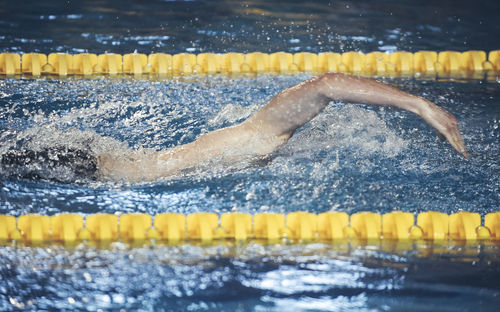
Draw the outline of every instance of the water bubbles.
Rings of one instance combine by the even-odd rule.
[[[287,145],[265,159],[246,161],[228,167],[216,161],[172,179],[147,185],[93,185],[99,189],[96,193],[82,186],[91,182],[77,177],[66,166],[47,167],[45,163],[32,163],[32,169],[70,184],[66,189],[41,183],[35,187],[21,187],[24,182],[10,182],[4,185],[11,191],[1,191],[6,199],[4,209],[11,211],[41,211],[62,212],[74,206],[91,211],[142,211],[153,214],[164,211],[181,211],[186,213],[203,210],[228,212],[236,205],[245,211],[256,212],[264,205],[271,211],[313,210],[319,212],[328,210],[334,205],[340,209],[356,211],[373,207],[392,207],[391,200],[403,208],[463,206],[474,210],[489,204],[487,199],[479,205],[469,198],[467,203],[459,199],[464,193],[483,198],[488,190],[498,188],[495,178],[486,178],[487,172],[498,165],[492,160],[497,148],[491,141],[498,137],[498,118],[493,118],[487,129],[474,139],[466,137],[468,142],[489,141],[470,150],[481,151],[481,161],[449,167],[445,164],[459,160],[446,144],[439,143],[421,120],[409,113],[391,109],[380,110],[340,103],[329,107],[315,119],[297,131]],[[2,121],[0,156],[11,150],[28,149],[39,153],[58,146],[46,155],[49,161],[56,162],[61,149],[84,150],[90,154],[113,153],[119,157],[129,154],[133,150],[159,150],[191,142],[204,133],[240,122],[257,110],[284,88],[307,78],[307,76],[269,76],[251,78],[229,79],[221,76],[164,81],[130,80],[125,78],[116,80],[99,79],[93,80],[38,81],[6,80],[4,92],[13,95],[3,99],[9,103],[0,109]],[[440,91],[435,91],[436,83],[412,82],[406,86],[416,94],[427,96],[451,107],[464,106],[463,94],[453,88],[443,99]],[[452,176],[456,184],[472,172],[478,178],[474,193],[451,189],[453,184],[434,190],[431,182],[421,185],[410,182],[427,177],[432,181]],[[458,119],[478,118],[477,106],[468,107]],[[496,97],[486,94],[478,103],[494,102]],[[432,191],[440,196],[427,198],[420,195]],[[492,84],[475,86],[487,90]],[[417,202],[409,204],[409,198],[420,198]],[[488,179],[488,187],[481,186],[483,179]],[[455,194],[447,200],[444,194]],[[29,203],[20,198],[30,197]],[[115,188],[129,191],[117,192]]]
[[[227,104],[216,116],[208,121],[210,126],[220,128],[226,125],[234,124],[235,122],[243,120],[249,117],[251,113],[253,113],[258,109],[257,105],[246,106],[242,106],[230,104]]]

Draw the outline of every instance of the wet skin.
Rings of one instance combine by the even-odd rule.
[[[177,175],[183,170],[192,168],[215,159],[225,164],[266,156],[287,143],[297,129],[315,117],[332,101],[391,107],[407,110],[420,116],[435,129],[440,137],[447,139],[454,148],[467,159],[468,155],[455,116],[427,100],[407,93],[373,79],[336,73],[330,73],[314,77],[284,90],[276,96],[265,106],[242,123],[205,134],[193,142],[162,151],[134,152],[124,158],[108,154],[99,155],[97,163],[100,179],[107,180],[135,182],[152,181]]]

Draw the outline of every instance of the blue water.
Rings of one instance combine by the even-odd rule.
[[[500,26],[497,20],[500,5],[498,1],[486,0],[473,1],[467,0],[421,1],[417,4],[410,0],[370,1],[300,1],[296,0],[264,1],[182,1],[168,0],[136,1],[131,0],[115,1],[88,0],[84,1],[15,1],[1,0],[0,5],[0,51],[23,52],[31,51],[80,53],[86,51],[93,53],[113,52],[118,53],[130,53],[136,50],[143,53],[155,51],[172,53],[187,52],[243,52],[310,51],[314,52],[360,50],[364,52],[406,50],[494,50],[500,48],[499,42]]]
[[[145,212],[151,214],[170,211],[183,213],[243,211],[252,213],[273,211],[283,213],[299,210],[322,212],[330,209],[352,213],[365,210],[383,213],[396,209],[414,212],[436,210],[448,213],[464,210],[485,213],[498,210],[500,178],[499,169],[500,106],[498,84],[478,81],[458,82],[388,79],[391,83],[413,93],[426,96],[457,115],[471,156],[469,160],[462,159],[447,143],[440,142],[431,128],[411,113],[336,103],[298,131],[288,145],[275,152],[270,163],[257,166],[243,163],[228,169],[216,166],[186,176],[153,183],[130,185],[81,180],[75,181],[67,172],[52,168],[45,173],[66,182],[20,180],[10,173],[2,178],[0,213],[19,215],[27,213],[55,214],[62,212],[90,213]],[[498,304],[500,271],[498,246],[417,246],[400,248],[375,245],[282,244],[267,246],[251,242],[247,245],[216,244],[211,247],[188,245],[176,247],[157,245],[145,247],[116,243],[110,246],[44,247],[2,247],[0,258],[0,310],[8,310],[20,305],[26,309],[119,309],[172,310],[324,310],[426,310],[430,309],[471,310],[478,304],[485,310],[494,310]],[[202,133],[238,122],[266,103],[275,93],[307,76],[273,76],[235,78],[219,77],[161,81],[128,79],[2,80],[1,131],[3,149],[28,147],[35,150],[50,146],[87,147],[93,154],[104,151],[116,153],[139,148],[160,149],[191,141]]]
[[[318,212],[333,210],[351,213],[367,210],[382,213],[397,209],[417,213],[431,209],[451,213],[462,210],[484,214],[500,209],[500,88],[495,76],[476,80],[425,80],[401,78],[381,79],[408,92],[428,98],[457,116],[471,158],[465,161],[445,142],[440,142],[432,129],[416,116],[406,112],[339,103],[330,105],[324,112],[297,132],[287,145],[273,154],[270,162],[261,164],[239,163],[230,168],[214,164],[210,170],[196,170],[184,176],[146,184],[110,184],[74,176],[71,168],[26,166],[17,170],[32,170],[45,178],[33,180],[19,179],[14,171],[0,171],[0,213],[18,216],[27,213],[55,214],[62,212],[90,213],[163,212],[288,212],[299,210]],[[206,247],[193,242],[181,246],[129,244],[61,246],[52,244],[28,247],[8,243],[0,248],[0,310],[137,310],[280,311],[405,310],[496,311],[500,301],[500,255],[498,246],[459,243],[403,246],[388,242],[363,245],[353,242],[267,245],[250,241],[242,245],[219,243]],[[149,3],[131,2],[38,2],[0,3],[0,51],[81,52],[160,52],[336,51],[359,49],[363,51],[498,49],[497,5],[495,1],[473,2],[444,1],[415,5],[410,2],[265,2],[158,1]],[[305,75],[287,75],[188,77],[166,80],[148,77],[65,79],[0,79],[0,156],[13,149],[41,150],[53,146],[87,149],[92,155],[104,152],[125,153],[132,149],[150,148],[158,150],[193,141],[201,134],[241,121],[267,103],[279,91],[309,77]]]
[[[59,168],[39,170],[49,178],[56,178],[70,183],[61,184],[39,181],[19,181],[12,172],[4,172],[3,188],[0,193],[3,203],[0,212],[17,215],[36,212],[50,214],[66,211],[87,213],[106,212],[145,212],[151,214],[168,211],[187,213],[202,211],[227,212],[235,209],[252,213],[269,210],[285,213],[297,210],[324,212],[333,208],[351,213],[366,210],[385,212],[397,209],[418,213],[423,210],[435,210],[451,213],[462,209],[484,214],[498,209],[500,178],[498,174],[499,162],[499,90],[496,83],[471,81],[467,83],[424,81],[398,79],[388,81],[410,92],[427,97],[457,115],[471,158],[466,161],[445,142],[440,142],[432,129],[416,115],[396,110],[371,108],[339,103],[329,106],[322,114],[298,131],[288,144],[273,154],[271,162],[263,165],[241,163],[229,168],[214,164],[212,170],[200,169],[183,178],[175,178],[151,184],[127,185],[112,185],[89,181],[79,181],[66,171]],[[262,106],[281,90],[308,77],[304,76],[261,76],[257,78],[191,78],[185,81],[159,81],[126,79],[2,80],[2,154],[9,150],[26,148],[36,150],[58,146],[85,149],[95,155],[105,152],[117,154],[127,153],[129,149],[149,148],[158,150],[193,141],[200,134],[241,121]],[[25,167],[36,171],[38,164]]]

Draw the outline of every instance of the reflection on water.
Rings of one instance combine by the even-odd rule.
[[[454,247],[444,254],[423,245],[407,252],[388,249],[389,253],[376,251],[380,247],[346,244],[267,245],[259,244],[198,246],[194,245],[172,246],[157,245],[131,248],[124,243],[114,243],[103,249],[89,246],[63,247],[53,245],[49,247],[3,247],[0,259],[0,290],[4,299],[0,301],[0,308],[5,311],[16,307],[35,310],[46,309],[121,309],[134,310],[138,308],[154,311],[185,310],[239,311],[258,310],[274,311],[291,310],[325,311],[349,309],[372,310],[385,310],[390,306],[396,310],[404,308],[414,311],[434,309],[455,311],[476,308],[487,310],[494,309],[500,291],[497,281],[500,276],[498,247],[487,247],[480,251],[475,247]]]
[[[57,1],[14,1],[0,7],[0,51],[42,52],[99,53],[109,52],[120,53],[143,52],[190,53],[235,51],[242,52],[310,51],[314,52],[360,50],[364,52],[372,51],[419,50],[491,50],[498,49],[496,41],[500,29],[496,17],[499,8],[497,1],[426,1],[418,6],[412,1],[260,1],[150,1],[146,2],[129,0],[101,2],[103,1],[67,1],[62,4]]]
[[[432,129],[416,116],[406,112],[337,103],[332,105],[310,123],[300,129],[288,144],[273,154],[269,163],[254,166],[239,164],[232,168],[214,167],[193,172],[188,175],[148,184],[109,184],[74,176],[57,166],[40,168],[33,164],[0,171],[0,213],[19,215],[27,213],[54,214],[64,212],[86,213],[167,212],[190,213],[200,211],[221,212],[234,211],[261,212],[306,210],[318,213],[332,209],[351,213],[362,210],[385,212],[396,209],[414,212],[437,210],[450,213],[463,209],[484,214],[498,208],[500,190],[499,165],[500,112],[498,86],[491,83],[467,83],[396,79],[388,81],[416,95],[423,95],[457,114],[471,155],[470,161],[463,160],[448,144],[440,143]],[[9,243],[0,248],[0,310],[138,310],[272,311],[391,310],[494,310],[498,304],[500,271],[498,246],[476,245],[427,246],[423,244],[402,248],[384,241],[383,245],[363,245],[352,242],[336,244],[265,244],[249,242],[243,245],[221,244],[202,246],[193,242],[180,246],[135,244],[131,247],[119,241],[111,244],[66,246],[55,245],[26,247]],[[191,141],[203,133],[241,121],[262,106],[279,91],[308,76],[271,76],[252,77],[204,77],[164,81],[131,79],[0,80],[0,153],[2,157],[10,150],[41,150],[52,147],[83,149],[92,154],[104,152],[123,153],[142,148],[163,149]],[[15,170],[29,170],[52,175],[29,180],[19,178]],[[56,175],[62,183],[46,180]]]

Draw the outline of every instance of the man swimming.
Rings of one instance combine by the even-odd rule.
[[[394,107],[410,111],[420,116],[437,131],[441,139],[446,138],[457,151],[468,159],[468,155],[455,117],[450,113],[427,100],[407,93],[372,79],[336,73],[328,73],[302,82],[281,92],[264,107],[240,124],[217,130],[201,136],[193,142],[162,151],[136,152],[125,157],[119,157],[106,153],[97,157],[97,167],[99,179],[131,182],[152,181],[177,175],[186,169],[193,168],[216,159],[224,164],[228,164],[266,156],[287,143],[297,129],[315,117],[332,101]]]

